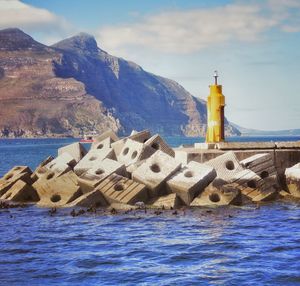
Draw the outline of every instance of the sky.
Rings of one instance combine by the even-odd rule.
[[[223,85],[223,92],[226,98],[225,114],[230,121],[243,127],[264,130],[300,129],[300,68],[300,0],[250,0],[246,1],[212,0],[60,0],[0,0],[0,29],[11,27],[18,27],[38,41],[48,45],[81,32],[87,32],[95,37],[100,48],[111,54],[137,63],[146,71],[175,80],[193,95],[205,99],[209,92],[209,84],[213,83],[213,71],[219,70],[219,83]]]

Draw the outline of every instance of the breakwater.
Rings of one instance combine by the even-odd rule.
[[[121,139],[109,131],[97,137],[90,150],[86,150],[81,144],[75,143],[58,149],[58,154],[56,158],[48,157],[33,171],[26,166],[17,166],[5,174],[1,180],[0,195],[2,200],[19,202],[23,203],[34,202],[41,206],[54,208],[59,207],[100,207],[126,210],[134,208],[149,208],[174,209],[184,207],[195,207],[229,205],[242,205],[275,200],[285,198],[293,199],[298,197],[297,178],[291,177],[287,184],[285,173],[287,169],[300,161],[299,142],[271,143],[223,143],[215,145],[195,144],[193,148],[184,146],[172,149],[158,134],[152,136],[149,131],[133,132],[129,137]]]

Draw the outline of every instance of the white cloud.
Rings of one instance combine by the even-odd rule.
[[[97,35],[99,41],[107,50],[115,52],[121,50],[141,47],[167,53],[186,54],[196,52],[204,48],[225,44],[232,41],[251,42],[260,40],[262,36],[266,32],[272,28],[276,28],[286,32],[294,32],[298,31],[300,27],[299,22],[291,21],[290,15],[297,12],[299,17],[299,1],[289,0],[285,1],[275,0],[271,0],[267,2],[252,2],[252,4],[234,4],[213,8],[163,12],[156,15],[149,15],[132,24],[105,27],[98,30]]]
[[[71,26],[63,18],[56,15],[52,13],[45,9],[38,8],[25,4],[18,0],[0,0],[0,29],[12,27],[16,27],[25,30],[26,32],[33,33],[39,32],[40,33],[45,33],[46,36],[50,34],[50,37],[56,37],[52,34],[65,35],[68,31],[72,30]]]

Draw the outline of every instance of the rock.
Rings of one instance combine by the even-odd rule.
[[[169,148],[168,144],[157,134],[149,138],[145,143],[145,145],[147,145],[151,147],[156,150],[159,150],[167,154],[172,157],[175,157],[175,153],[173,149],[170,146]]]
[[[83,194],[82,192],[77,184],[77,177],[73,171],[69,172],[61,176],[53,178],[47,180],[47,178],[43,177],[36,181],[33,185],[37,192],[40,198],[38,205],[44,207],[62,207],[76,199]]]
[[[89,151],[86,155],[74,168],[74,172],[79,176],[86,172],[90,169],[95,168],[106,158],[114,160],[115,158],[116,160],[115,154],[112,148],[108,149],[93,149]]]
[[[85,156],[87,152],[86,150],[81,143],[75,142],[77,143],[70,144],[66,146],[62,147],[58,149],[58,156],[62,155],[64,153],[68,153],[71,157],[75,159],[76,163],[77,163]],[[72,161],[71,163],[73,163]],[[69,163],[70,165],[70,162]]]
[[[85,193],[89,192],[95,189],[95,187],[99,185],[100,183],[101,182],[109,176],[114,173],[125,177],[126,173],[125,165],[113,160],[106,158],[104,160],[100,162],[95,166],[91,169],[90,169],[85,173],[81,175],[78,179],[78,183],[82,190],[84,194]]]
[[[239,162],[234,153],[234,152],[230,151],[223,154],[217,157],[206,162],[205,161],[206,164],[211,166],[215,169],[217,173],[217,177],[224,180],[228,182],[231,181],[235,174],[236,174],[244,169],[242,165]]]
[[[145,184],[149,190],[150,197],[156,197],[165,194],[166,190],[166,186],[165,184],[167,180],[181,168],[181,163],[179,163],[172,157],[159,150],[158,150],[140,166],[132,173],[132,179],[138,182]]]
[[[80,196],[76,199],[69,203],[64,206],[67,207],[73,207],[77,206],[90,208],[91,207],[104,207],[108,206],[108,204],[103,195],[99,190],[95,190],[88,193],[84,193],[84,194]]]
[[[101,192],[105,198],[110,204],[115,203],[134,204],[139,201],[146,202],[148,199],[147,189],[146,189],[145,185],[138,183],[124,177],[114,174],[113,174],[107,178],[99,184],[95,190],[97,190]]]
[[[285,170],[286,182],[288,189],[289,193],[293,196],[297,198],[300,198],[300,163],[297,164]]]
[[[172,192],[176,193],[187,206],[189,206],[193,199],[201,192],[214,180],[216,176],[216,172],[213,167],[193,161],[192,161],[184,167],[175,174],[167,181],[167,185]]]
[[[117,158],[119,162],[123,163],[127,167],[132,164],[150,157],[156,150],[142,143],[129,139],[127,139],[122,150],[118,156]]]
[[[40,199],[36,191],[33,187],[29,185],[25,182],[21,180],[18,180],[18,181],[14,183],[10,189],[1,197],[1,199],[10,200],[18,202],[36,202]]]
[[[128,211],[135,210],[139,207],[137,207],[133,205],[126,204],[120,203],[112,203],[108,208],[111,212],[114,208],[114,210],[121,211]]]
[[[25,166],[17,166],[13,168],[3,176],[4,177],[0,179],[0,196],[3,196],[18,180],[22,180],[31,186],[32,182],[32,177],[31,179],[32,172],[29,167]]]
[[[151,206],[151,207],[167,209],[174,209],[179,208],[182,204],[182,203],[179,197],[174,193],[164,196],[160,197],[154,200]]]
[[[237,185],[233,184],[228,184],[224,181],[218,179],[213,182],[197,197],[192,201],[191,206],[216,206],[235,205],[239,205],[241,202],[241,193]]]

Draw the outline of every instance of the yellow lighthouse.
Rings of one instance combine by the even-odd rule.
[[[207,126],[206,139],[206,143],[214,143],[221,142],[225,140],[224,127],[224,116],[225,98],[222,92],[222,85],[218,85],[218,74],[216,70],[214,73],[215,82],[214,85],[210,85],[210,94],[207,100]]]

